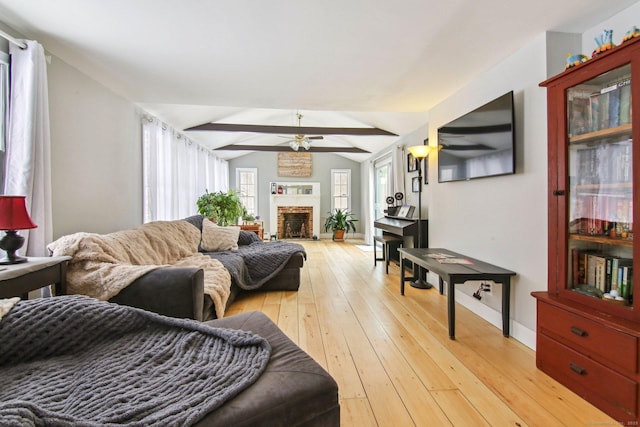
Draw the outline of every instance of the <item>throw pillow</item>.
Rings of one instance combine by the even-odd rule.
[[[204,251],[213,252],[217,251],[234,250],[238,250],[238,240],[240,229],[240,227],[234,226],[221,227],[206,218],[203,221],[201,246]]]

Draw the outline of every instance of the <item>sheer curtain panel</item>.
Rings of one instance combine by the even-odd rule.
[[[143,151],[144,221],[171,220],[183,218],[197,213],[196,201],[207,190],[211,192],[228,188],[228,163],[219,159],[208,150],[185,137],[157,119],[146,116],[143,120]]]
[[[11,64],[9,114],[7,130],[6,176],[4,194],[9,195],[26,195],[27,208],[33,221],[39,227],[21,232],[25,240],[25,254],[29,256],[47,256],[46,245],[52,241],[51,186],[51,164],[48,95],[46,62],[43,47],[35,41],[23,40],[27,47],[23,49],[11,43],[10,48]]]

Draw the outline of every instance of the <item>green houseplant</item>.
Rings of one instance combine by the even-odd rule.
[[[211,220],[222,226],[237,224],[239,217],[243,216],[244,210],[237,193],[232,190],[225,192],[221,191],[210,193],[207,189],[206,193],[199,197],[197,201],[198,212]]]
[[[326,219],[324,226],[325,231],[333,230],[333,241],[344,241],[344,233],[351,231],[355,232],[356,228],[355,224],[358,220],[354,218],[354,214],[346,209],[336,209],[327,213],[329,215]]]

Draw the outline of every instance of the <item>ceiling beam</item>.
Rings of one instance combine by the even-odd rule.
[[[231,144],[214,149],[218,151],[224,150],[237,151],[260,151],[283,152],[294,152],[289,146],[283,146],[249,145]],[[368,151],[354,147],[310,147],[309,150],[300,149],[299,152],[332,153],[330,152],[353,153],[371,153]]]
[[[221,123],[207,123],[185,129],[183,131],[213,131],[236,132],[270,133],[275,134],[302,134],[307,135],[311,134],[334,135],[388,136],[398,136],[397,134],[378,128],[349,128],[327,127],[278,126],[256,125]]]

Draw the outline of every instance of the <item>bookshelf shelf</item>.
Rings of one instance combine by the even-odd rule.
[[[637,425],[640,421],[640,296],[634,298],[635,272],[639,266],[640,237],[634,231],[634,224],[639,224],[640,174],[633,169],[640,161],[640,58],[640,38],[636,38],[590,60],[573,70],[568,70],[539,84],[547,89],[549,185],[548,208],[548,291],[531,293],[537,300],[537,340],[536,363],[539,368],[625,425]]]
[[[583,134],[575,136],[569,138],[569,142],[572,144],[580,143],[593,142],[600,142],[604,140],[608,140],[613,138],[625,136],[631,137],[632,125],[630,124],[627,124],[615,127],[603,129],[596,131]]]
[[[623,246],[633,248],[633,240],[629,239],[607,237],[605,236],[593,236],[574,233],[569,234],[569,239],[582,241],[608,245]]]

